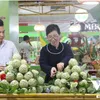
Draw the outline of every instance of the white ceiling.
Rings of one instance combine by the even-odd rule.
[[[96,8],[96,5],[84,5],[80,4],[74,0],[75,1],[73,2],[73,0],[70,0],[71,1],[66,3],[71,6],[64,6],[64,3],[60,2],[60,7],[57,11],[56,8],[57,10],[58,5],[57,7],[55,3],[55,7],[53,3],[52,4],[50,7],[49,3],[47,6],[43,6],[43,8],[39,3],[36,7],[35,5],[38,3],[36,2],[33,6],[25,5],[28,4],[32,3],[27,1],[29,0],[25,0],[28,2],[26,3],[23,2],[23,5],[25,6],[21,6],[22,2],[18,4],[20,5],[19,8],[19,16],[20,14],[19,21],[21,23],[26,23],[30,25],[34,25],[35,24],[39,21],[46,26],[51,23],[55,23],[58,24],[62,32],[67,32],[69,28],[70,24],[72,21],[75,22],[76,22],[75,17],[74,19],[75,13],[75,11],[80,8],[86,9],[89,13],[89,17],[87,21],[89,22],[95,20],[96,20],[93,15],[94,12],[91,13],[91,11],[93,11],[94,8]],[[56,10],[54,11],[50,12],[52,10]],[[46,14],[46,12],[49,12],[49,13]],[[73,3],[74,3],[76,4],[70,4]],[[68,1],[70,1],[68,0],[66,0]],[[67,3],[71,3],[69,4]],[[98,6],[100,6],[99,4]],[[70,11],[69,9],[70,7]],[[40,13],[42,14],[39,14]]]

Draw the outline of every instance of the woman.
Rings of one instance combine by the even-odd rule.
[[[73,58],[73,54],[71,48],[68,44],[64,43],[60,43],[60,38],[61,38],[60,34],[60,30],[58,26],[54,24],[49,24],[51,25],[47,26],[46,31],[47,38],[49,42],[49,44],[48,44],[41,49],[40,54],[40,58],[39,60],[41,68],[46,74],[45,82],[47,83],[48,82],[55,76],[57,71],[62,71],[68,64],[68,60],[69,62],[70,58]]]

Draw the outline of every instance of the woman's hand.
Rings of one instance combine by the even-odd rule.
[[[51,73],[50,77],[53,78],[56,74],[57,71],[55,67],[52,67],[51,69]]]
[[[62,71],[64,67],[64,63],[62,62],[61,62],[57,64],[57,67],[58,71]]]

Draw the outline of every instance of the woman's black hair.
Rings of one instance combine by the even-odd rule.
[[[46,34],[47,36],[50,32],[54,31],[58,31],[57,32],[60,36],[60,27],[59,29],[58,25],[54,24],[51,24],[47,26],[46,30]]]
[[[2,20],[0,18],[0,26],[4,26],[4,24]]]
[[[25,41],[30,39],[28,35],[25,35],[23,38],[24,42]]]

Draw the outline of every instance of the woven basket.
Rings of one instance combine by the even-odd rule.
[[[100,64],[96,64],[94,65],[93,65],[96,70],[100,69]]]
[[[92,61],[91,64],[93,65],[94,69],[99,70],[100,68],[100,60],[94,60],[96,61]]]

